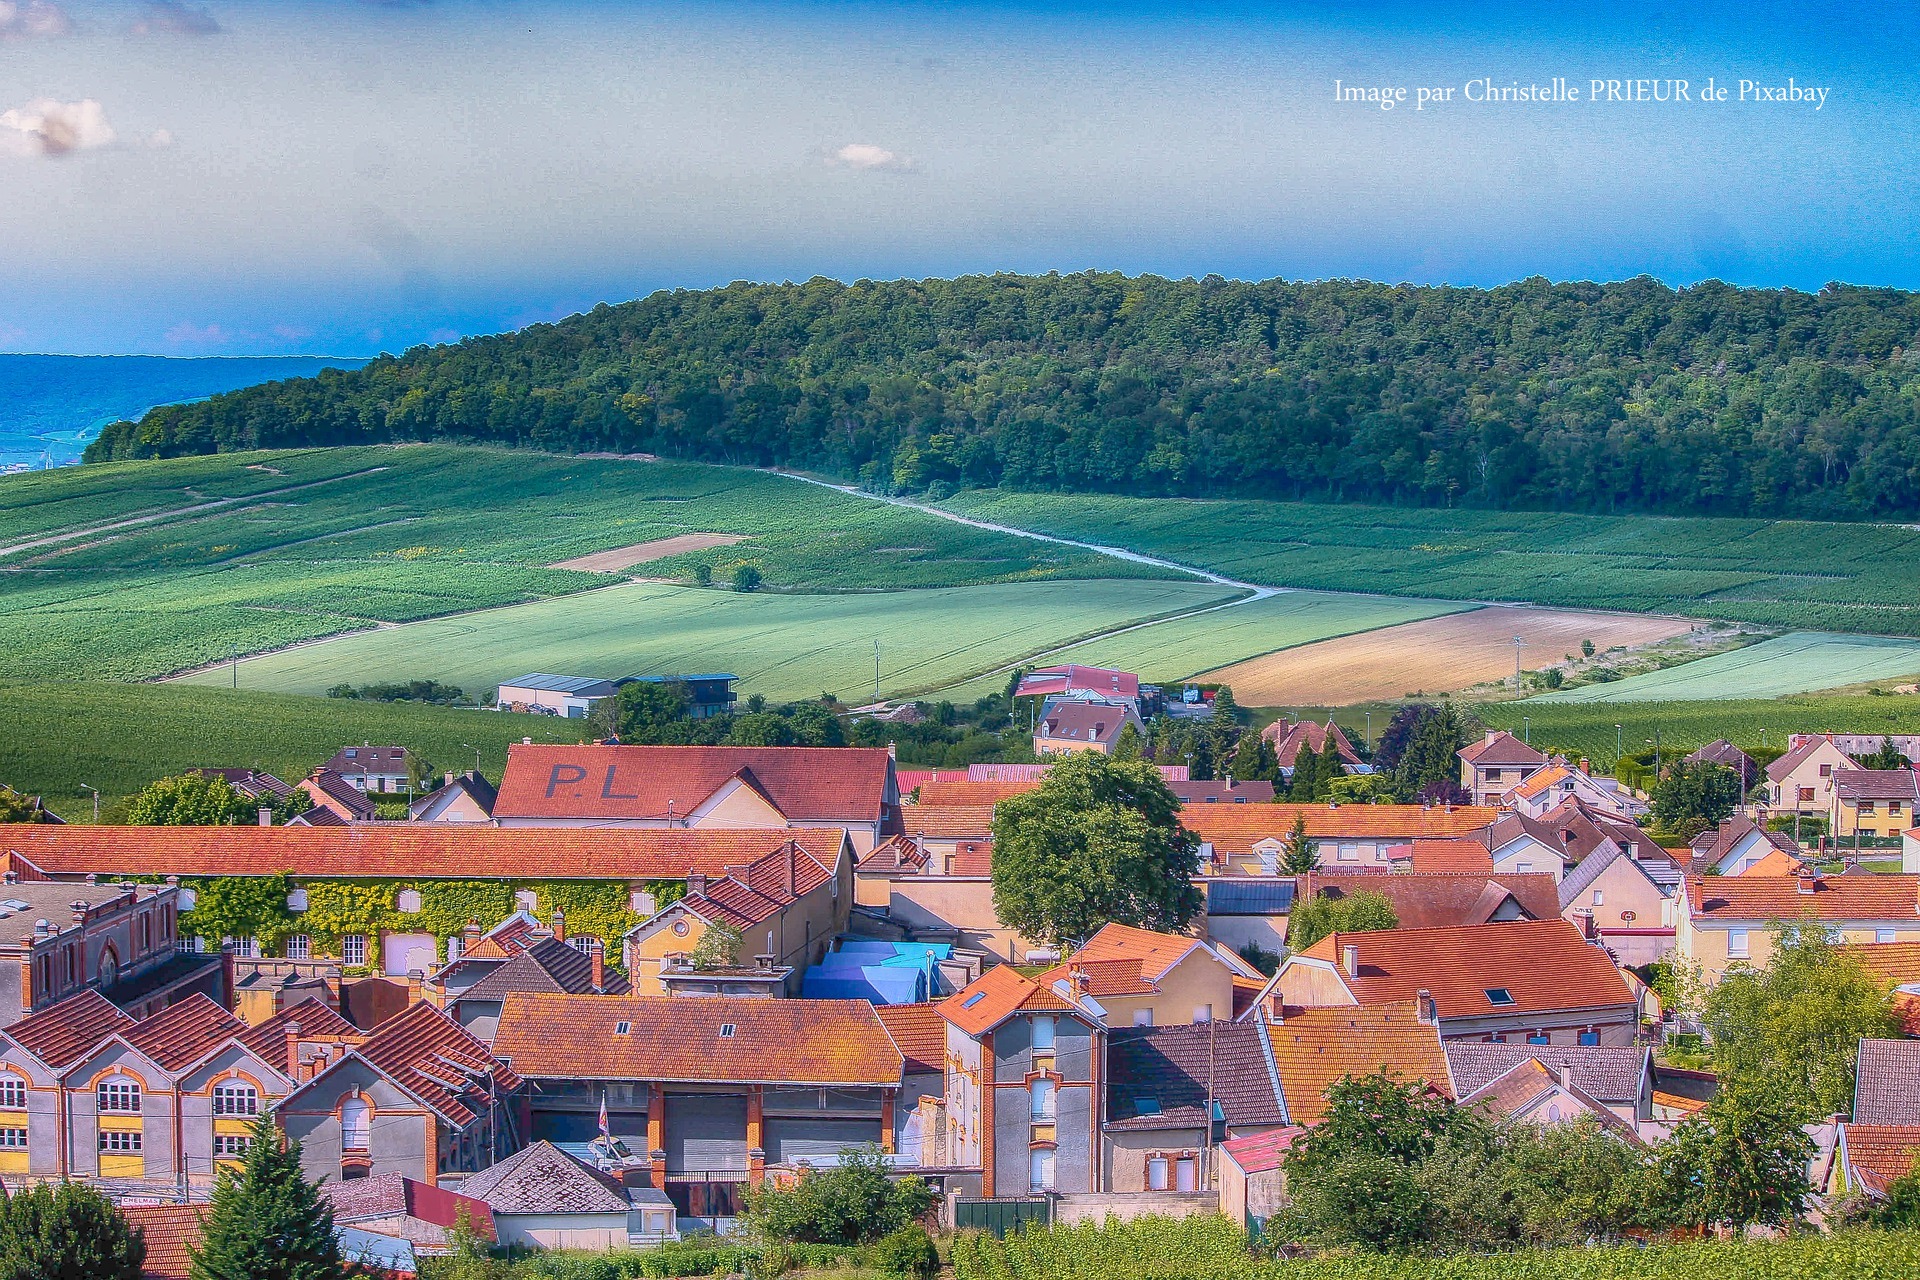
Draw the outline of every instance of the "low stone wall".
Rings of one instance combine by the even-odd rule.
[[[1172,1192],[1066,1194],[1055,1197],[1054,1220],[1057,1224],[1097,1223],[1111,1217],[1124,1221],[1146,1216],[1179,1217],[1200,1216],[1219,1212],[1218,1193],[1213,1191],[1186,1193]]]

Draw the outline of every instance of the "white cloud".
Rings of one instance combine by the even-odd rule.
[[[42,98],[0,114],[0,155],[59,157],[75,151],[101,148],[114,143],[116,136],[98,100],[90,99],[67,103]]]
[[[167,331],[165,339],[168,344],[177,347],[216,345],[227,341],[230,335],[218,322],[210,323],[204,326],[198,326],[189,321],[181,321]]]
[[[133,23],[132,30],[137,35],[208,35],[220,33],[223,28],[206,8],[195,8],[179,0],[149,0],[140,17]]]
[[[859,170],[905,170],[913,167],[912,160],[880,146],[866,143],[849,143],[832,152],[828,158],[828,164]]]
[[[72,25],[65,11],[49,0],[0,0],[0,40],[40,37],[62,36],[71,33]]]

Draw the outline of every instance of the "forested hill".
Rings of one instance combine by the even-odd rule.
[[[647,451],[703,460],[815,468],[902,492],[964,484],[1162,494],[1226,494],[1553,509],[1912,517],[1920,504],[1920,294],[1831,286],[1817,294],[1707,284],[1677,291],[1645,278],[1603,286],[1529,280],[1491,290],[1371,284],[1200,281],[1089,274],[843,284],[830,281],[671,292],[522,331],[379,359],[360,370],[253,387],[107,428],[88,460],[301,445],[440,439],[513,443],[557,450]]]

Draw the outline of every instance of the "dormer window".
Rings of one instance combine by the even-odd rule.
[[[719,1038],[728,1039],[734,1038],[737,1029],[735,1023],[722,1023],[719,1029]]]
[[[1491,988],[1485,990],[1485,994],[1491,1005],[1498,1007],[1510,1006],[1515,1004],[1515,999],[1509,990],[1505,988]]]
[[[614,1034],[623,1036],[631,1034],[631,1022],[623,1020],[616,1022],[614,1029]]]

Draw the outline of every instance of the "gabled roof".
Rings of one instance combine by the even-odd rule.
[[[328,803],[346,811],[343,816],[356,821],[370,821],[377,815],[376,803],[350,784],[341,773],[325,768],[320,768],[313,771],[300,785],[302,789],[309,789],[321,793],[313,798],[326,808]]]
[[[1297,1140],[1308,1132],[1306,1127],[1298,1124],[1230,1139],[1219,1146],[1246,1174],[1269,1173],[1280,1168],[1286,1154]]]
[[[1475,767],[1502,766],[1538,767],[1547,764],[1547,757],[1524,743],[1508,731],[1489,731],[1485,738],[1462,749],[1457,753],[1460,758]]]
[[[1571,1081],[1562,1086],[1555,1072],[1531,1054],[1473,1092],[1460,1097],[1461,1107],[1482,1107],[1498,1118],[1531,1119],[1537,1107],[1557,1090],[1562,1090],[1582,1106],[1605,1130],[1638,1143],[1636,1131],[1598,1099]]]
[[[1765,844],[1796,857],[1800,856],[1800,849],[1786,833],[1765,831],[1747,818],[1731,817],[1721,821],[1713,831],[1696,837],[1692,843],[1693,856],[1688,869],[1695,874],[1702,874],[1708,867],[1718,865],[1744,843],[1756,837]]]
[[[1117,741],[1123,728],[1129,723],[1138,723],[1129,708],[1099,703],[1062,701],[1050,704],[1040,718],[1036,736],[1055,740],[1110,744]]]
[[[1780,782],[1824,747],[1840,754],[1851,762],[1851,758],[1834,745],[1828,736],[1816,736],[1802,743],[1767,765],[1765,772],[1770,781]]]
[[[363,767],[369,774],[399,774],[407,771],[407,749],[401,746],[360,746],[342,748],[321,767],[339,774],[359,774]]]
[[[310,997],[284,1009],[267,1020],[239,1032],[237,1038],[255,1054],[278,1066],[283,1063],[286,1031],[292,1025],[298,1024],[300,1039],[306,1041],[334,1041],[357,1042],[365,1037],[365,1033],[316,997]]]
[[[460,1129],[473,1122],[488,1103],[490,1077],[495,1095],[506,1095],[521,1086],[519,1074],[497,1061],[487,1046],[438,1009],[417,1002],[380,1025],[358,1048],[357,1054]]]
[[[249,768],[199,768],[189,771],[203,777],[216,777],[225,781],[238,792],[249,797],[268,795],[281,799],[289,797],[293,791],[293,787],[271,774]]]
[[[205,995],[196,993],[142,1020],[123,1035],[127,1041],[170,1073],[176,1073],[201,1060],[218,1045],[241,1036],[247,1029],[246,1025]]]
[[[1684,758],[1689,762],[1715,764],[1730,768],[1742,776],[1743,780],[1750,781],[1757,770],[1754,760],[1746,753],[1722,737],[1699,748]]]
[[[904,1072],[910,1075],[944,1072],[946,1036],[946,1022],[932,1003],[875,1006],[875,1010],[885,1028],[904,1058]]]
[[[832,868],[808,851],[798,840],[792,840],[744,868],[735,869],[720,879],[709,881],[703,892],[691,893],[662,909],[661,914],[677,910],[690,911],[711,922],[722,923],[739,930],[758,925],[834,878]]]
[[[1414,873],[1451,873],[1489,875],[1493,869],[1491,853],[1484,840],[1467,837],[1454,838],[1416,838],[1411,842],[1409,862]]]
[[[1455,1096],[1447,1058],[1436,1026],[1420,1022],[1413,1002],[1395,1002],[1367,1007],[1321,1008],[1287,1012],[1285,1018],[1266,1024],[1289,1121],[1299,1125],[1315,1125],[1325,1116],[1325,1091],[1343,1077],[1384,1073],[1404,1082],[1426,1082],[1447,1097]]]
[[[486,1242],[497,1239],[492,1212],[485,1200],[467,1191],[463,1181],[460,1192],[427,1184],[394,1172],[350,1181],[328,1181],[321,1188],[337,1223],[350,1223],[409,1217],[429,1229],[401,1230],[401,1238],[427,1245],[444,1244],[448,1232],[458,1226],[464,1215],[472,1231]]]
[[[993,804],[963,805],[934,805],[922,803],[900,808],[900,824],[907,835],[939,840],[971,838],[991,838],[994,809]]]
[[[1499,815],[1493,808],[1466,806],[1285,804],[1189,806],[1180,810],[1180,823],[1202,840],[1213,844],[1217,853],[1243,858],[1262,840],[1286,841],[1297,818],[1304,819],[1308,836],[1317,839],[1411,840],[1415,838],[1459,838],[1484,829]]]
[[[1652,1068],[1650,1048],[1561,1045],[1491,1044],[1452,1040],[1445,1047],[1453,1079],[1464,1100],[1524,1062],[1533,1059],[1548,1067],[1566,1066],[1574,1084],[1603,1103],[1611,1105],[1636,1104]]]
[[[1113,1029],[1108,1043],[1108,1130],[1138,1130],[1207,1127],[1207,1101],[1210,1096],[1217,1106],[1216,1118],[1231,1126],[1254,1127],[1284,1124],[1286,1119],[1275,1076],[1268,1070],[1264,1027],[1253,1023],[1215,1023]]]
[[[594,993],[591,957],[568,943],[549,936],[503,963],[459,994],[458,1000],[503,1000],[508,993],[518,991],[579,994]],[[628,988],[627,981],[616,973],[602,971],[609,988],[600,994],[623,994]]]
[[[1835,948],[1838,953],[1856,961],[1883,984],[1896,986],[1920,982],[1920,942],[1893,942],[1889,943],[1858,943],[1844,944]]]
[[[1920,785],[1916,785],[1916,774],[1912,768],[1888,769],[1843,769],[1834,771],[1833,781],[1838,798],[1843,801],[1904,801],[1911,803],[1920,799]]]
[[[1309,748],[1317,755],[1324,754],[1329,737],[1334,743],[1339,757],[1345,765],[1357,767],[1363,762],[1342,729],[1330,719],[1324,724],[1305,719],[1291,725],[1280,719],[1262,731],[1262,737],[1273,744],[1278,765],[1289,770],[1293,768],[1303,747]]]
[[[461,1181],[462,1194],[484,1200],[496,1214],[556,1215],[626,1213],[633,1205],[618,1181],[588,1165],[544,1139]]]
[[[32,1014],[6,1027],[3,1032],[39,1061],[57,1071],[63,1071],[81,1059],[103,1040],[115,1034],[124,1034],[137,1025],[133,1019],[96,991],[89,989]]]
[[[409,808],[410,817],[417,818],[420,814],[440,800],[452,798],[450,793],[461,792],[470,797],[481,811],[490,815],[497,798],[497,790],[483,775],[469,771],[455,777],[439,789],[423,795],[413,801]]]
[[[891,780],[891,756],[884,748],[822,747],[577,746],[524,743],[511,745],[494,812],[501,819],[577,818],[665,820],[670,812],[684,818],[745,768],[773,806],[789,820],[873,823],[882,819]]]
[[[214,827],[30,826],[15,824],[0,829],[0,850],[16,854],[48,875],[265,875],[287,872],[299,876],[402,879],[426,876],[567,879],[677,879],[692,871],[715,876],[763,857],[795,837],[791,829],[638,829],[500,828],[479,824],[396,823],[326,828],[231,826]],[[806,833],[805,840],[836,850],[842,833],[827,830]]]
[[[300,828],[327,827],[345,827],[349,825],[348,821],[332,809],[321,805],[316,805],[288,819],[286,826]]]
[[[1044,779],[1016,780],[973,780],[964,778],[957,780],[930,781],[920,786],[917,804],[931,806],[992,806],[1004,799],[1036,790]]]
[[[1765,876],[1750,875],[1691,878],[1686,883],[1691,914],[1700,919],[1752,922],[1788,921],[1805,917],[1833,920],[1881,920],[1910,922],[1920,916],[1920,875],[1890,874],[1885,875],[1825,877]]]
[[[126,1204],[119,1206],[119,1212],[131,1226],[140,1230],[146,1246],[146,1254],[141,1269],[142,1280],[188,1280],[191,1273],[191,1250],[201,1242],[203,1217],[208,1211],[207,1204],[167,1204],[145,1205]]]
[[[603,678],[559,675],[546,673],[531,673],[514,679],[502,681],[499,687],[549,692],[555,692],[606,696],[616,692],[613,682]]]
[[[1855,1096],[1852,1110],[1855,1121],[1867,1125],[1920,1125],[1920,1040],[1868,1039],[1860,1040],[1857,1063]]]
[[[1163,933],[1111,922],[1102,927],[1062,964],[1063,970],[1104,961],[1117,961],[1133,964],[1142,977],[1158,981],[1196,949],[1212,960],[1221,960],[1220,954],[1204,942],[1191,936]],[[1044,975],[1038,981],[1048,983],[1052,978]],[[1237,964],[1220,961],[1232,970]]]
[[[1550,919],[1460,927],[1331,934],[1284,962],[1279,973],[1303,961],[1318,961],[1339,971],[1344,947],[1357,949],[1358,972],[1351,977],[1340,971],[1341,980],[1362,1005],[1413,1000],[1421,989],[1430,991],[1441,1019],[1637,1005],[1618,969],[1603,950],[1585,941],[1575,926],[1556,915]],[[1504,991],[1509,999],[1496,1005],[1488,992]]]
[[[871,1004],[864,1001],[767,999],[747,997],[619,997],[510,993],[503,1004],[493,1048],[522,1075],[544,1078],[783,1084],[815,1086],[898,1086],[904,1059]]]
[[[1077,691],[1083,691],[1110,697],[1137,699],[1139,695],[1139,679],[1137,675],[1119,670],[1070,664],[1035,669],[1022,677],[1014,696],[1042,696]]]
[[[1537,771],[1526,780],[1506,793],[1506,796],[1517,799],[1529,799],[1545,792],[1562,782],[1570,780],[1576,776],[1576,771],[1564,764],[1552,764]]]
[[[1011,967],[1003,965],[989,970],[960,991],[938,1004],[936,1008],[944,1018],[967,1034],[976,1037],[984,1034],[1018,1011],[1076,1013],[1085,1018],[1087,1013],[1049,987],[1022,976]]]
[[[1571,907],[1606,870],[1617,862],[1624,862],[1636,869],[1664,895],[1670,896],[1680,877],[1680,870],[1663,856],[1657,859],[1629,857],[1620,843],[1610,842],[1595,849],[1564,877],[1558,888],[1558,897],[1562,910]]]
[[[1884,1197],[1893,1183],[1913,1170],[1920,1147],[1920,1125],[1875,1125],[1857,1122],[1842,1124],[1839,1140],[1848,1172],[1864,1191],[1873,1196]]]
[[[873,874],[900,873],[919,873],[928,865],[929,855],[923,846],[912,837],[903,834],[891,836],[875,845],[873,849],[858,859],[856,866],[858,871]]]
[[[1298,878],[1298,896],[1344,897],[1363,890],[1384,896],[1393,904],[1401,929],[1453,927],[1488,923],[1509,899],[1532,920],[1558,919],[1560,909],[1557,889],[1550,874],[1536,873],[1489,875],[1431,873],[1317,871]]]

